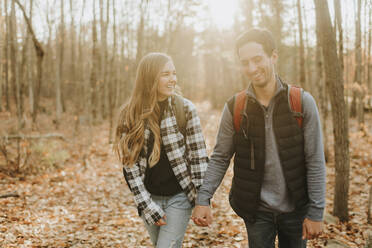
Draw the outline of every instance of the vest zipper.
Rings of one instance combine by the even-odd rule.
[[[251,170],[255,170],[255,164],[254,151],[254,147],[252,139],[250,142],[251,149],[250,149],[251,151],[251,155],[250,153],[251,157]]]

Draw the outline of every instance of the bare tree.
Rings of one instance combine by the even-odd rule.
[[[98,60],[97,39],[96,16],[95,18],[96,6],[96,2],[97,1],[93,0],[93,17],[92,38],[93,42],[92,53],[92,63],[90,75],[90,90],[89,88],[90,96],[90,102],[89,106],[90,110],[90,123],[92,123],[92,119],[95,120],[97,116],[97,76],[96,72],[99,66]]]
[[[355,64],[356,64],[354,76],[353,93],[353,99],[350,108],[350,116],[353,117],[358,116],[358,123],[360,124],[364,123],[363,102],[363,96],[364,92],[361,87],[362,87],[362,69],[363,71],[362,62],[361,39],[361,0],[357,0],[357,9],[355,25]]]
[[[63,109],[62,104],[63,106],[62,99],[62,94],[63,78],[64,78],[63,74],[64,62],[64,50],[65,34],[64,13],[64,0],[61,0],[60,3],[60,22],[58,36],[58,48],[59,54],[58,59],[59,57],[59,63],[56,63],[57,69],[55,91],[56,89],[56,118],[55,122],[56,126],[56,129],[59,129],[59,127],[61,116]]]
[[[367,66],[367,81],[370,94],[372,91],[372,63],[371,48],[372,40],[371,42],[372,36],[372,4],[369,4],[369,10],[368,8],[369,18],[369,23],[367,28],[368,38],[368,45]],[[367,9],[366,10],[367,12]]]
[[[341,4],[340,0],[334,0],[335,12],[336,27],[338,32],[338,55],[340,60],[342,72],[344,70],[344,66],[343,49],[343,34],[342,21],[341,8]]]
[[[113,40],[112,55],[110,63],[110,67],[111,69],[109,75],[109,91],[110,96],[108,97],[109,101],[109,121],[110,125],[109,130],[109,134],[108,139],[109,143],[112,143],[113,126],[113,122],[114,110],[115,110],[117,106],[116,107],[117,100],[115,99],[118,95],[115,93],[115,89],[118,89],[117,68],[116,62],[117,44],[116,19],[116,15],[115,0],[112,0],[112,10],[113,28],[112,26],[113,34]]]
[[[101,111],[102,116],[104,119],[106,118],[109,106],[108,99],[108,83],[109,83],[107,79],[108,75],[107,71],[108,56],[107,35],[107,31],[109,23],[109,9],[110,1],[106,0],[107,5],[106,8],[106,21],[104,15],[104,11],[103,0],[100,0],[100,17],[101,43],[100,50],[101,58],[100,71],[101,73],[100,78],[101,78],[99,86],[101,95],[98,99]]]
[[[363,71],[362,60],[361,35],[361,0],[358,0],[357,12],[356,21],[356,29],[355,50],[355,57],[356,65],[354,77],[354,82],[358,83],[359,87],[357,91],[355,89],[356,97],[358,100],[356,114],[357,112],[358,121],[359,125],[364,123],[364,121],[363,100],[365,91],[362,88],[362,75]],[[355,103],[354,101],[354,105],[355,107]]]
[[[245,26],[245,29],[251,28],[253,25],[253,9],[254,5],[253,0],[241,0],[240,3],[240,4],[242,7],[242,12],[245,18],[245,24],[242,26]]]
[[[136,63],[137,65],[140,59],[141,59],[143,55],[144,39],[144,31],[145,15],[147,8],[148,4],[148,0],[141,0],[140,7],[139,5],[140,15],[140,19],[139,26],[137,30],[137,46],[136,59]]]
[[[33,122],[34,123],[36,122],[37,114],[39,105],[40,93],[42,82],[42,64],[44,55],[44,51],[40,43],[37,39],[33,30],[32,25],[28,17],[27,16],[25,11],[23,7],[19,2],[18,0],[15,0],[22,12],[27,25],[29,31],[31,35],[35,50],[37,57],[37,84],[35,92],[35,97],[32,116]]]
[[[28,49],[28,63],[27,67],[28,67],[27,73],[28,91],[30,111],[32,114],[34,111],[34,76],[32,66],[33,68],[34,62],[34,57],[31,49]],[[33,9],[33,0],[30,0],[30,10],[29,15],[30,19],[30,23],[32,23]],[[27,47],[31,46],[32,40],[30,40],[31,33],[29,29],[27,27],[27,38],[28,42],[27,43]]]
[[[73,2],[72,0],[69,1],[70,7],[70,14],[71,18],[70,29],[70,52],[71,56],[70,67],[70,77],[69,79],[71,83],[75,84],[76,76],[76,72],[75,68],[76,68],[75,46],[76,34],[74,13]]]
[[[306,84],[305,84],[307,88],[311,93],[315,94],[317,93],[313,86],[314,86],[313,76],[314,68],[313,70],[314,64],[314,58],[313,53],[314,55],[314,50],[313,46],[310,45],[309,32],[310,27],[309,29],[307,19],[308,21],[306,8],[303,8],[303,15],[304,25],[305,37],[304,44],[306,51],[306,58],[305,62],[306,62],[305,66],[306,76]]]
[[[294,54],[292,57],[292,81],[294,82],[298,82],[299,78],[298,74],[298,55],[299,54],[295,53]],[[298,51],[297,34],[298,33],[296,28],[293,29],[293,33],[294,47],[295,51]],[[295,25],[295,22],[297,21],[293,21],[292,25]]]
[[[318,90],[317,95],[317,99],[320,107],[320,111],[322,122],[323,138],[325,158],[328,162],[330,152],[329,143],[327,123],[329,114],[328,105],[329,100],[327,95],[327,89],[325,84],[324,75],[324,66],[323,62],[322,49],[320,40],[321,32],[318,25],[316,28],[316,36],[317,38],[316,42],[316,46],[315,65],[316,65],[315,82]]]
[[[297,9],[298,15],[299,35],[299,45],[300,67],[300,83],[302,87],[306,89],[307,87],[306,82],[305,63],[305,51],[303,37],[303,26],[301,10],[301,0],[297,0]]]
[[[4,82],[3,77],[4,67],[3,69],[4,64],[3,60],[4,62],[3,54],[0,54],[0,112],[2,112],[3,108],[2,104],[3,90],[3,86]],[[3,38],[5,34],[5,27],[6,25],[4,21],[3,14],[3,7],[0,3],[0,32],[2,35]],[[5,42],[3,42],[0,38],[0,51],[4,51],[3,44],[5,44]]]
[[[316,24],[319,29],[319,38],[321,43],[323,56],[325,65],[326,85],[328,90],[332,108],[333,127],[334,135],[335,164],[336,174],[334,205],[333,214],[340,218],[341,222],[348,220],[348,202],[349,180],[349,166],[350,168],[349,153],[348,126],[348,119],[346,115],[344,97],[344,88],[343,79],[341,71],[341,66],[337,55],[335,35],[331,22],[327,1],[318,0],[314,0],[316,12]]]
[[[76,98],[75,113],[75,117],[74,115],[75,123],[74,131],[76,134],[79,130],[79,116],[82,111],[85,111],[90,117],[90,108],[88,104],[84,104],[82,103],[87,102],[91,99],[86,97],[90,93],[86,94],[85,88],[90,88],[87,84],[84,76],[85,70],[83,46],[83,41],[84,29],[82,22],[84,15],[86,0],[84,0],[82,5],[80,18],[78,44],[78,60],[77,64],[79,65],[79,74],[77,74],[76,94],[77,100]],[[70,5],[72,5],[72,0],[71,0]]]
[[[22,123],[22,112],[20,98],[20,88],[18,76],[18,70],[17,49],[17,45],[18,45],[16,36],[17,32],[16,18],[15,9],[15,1],[17,0],[12,0],[11,9],[10,24],[9,29],[10,45],[10,50],[11,72],[11,83],[12,81],[14,99],[16,104],[16,109],[18,120],[18,128],[21,128]]]
[[[4,34],[3,37],[3,41],[0,41],[0,43],[4,44],[2,52],[3,56],[1,59],[1,78],[3,78],[0,91],[0,100],[3,95],[4,95],[5,99],[6,110],[9,111],[10,109],[9,103],[8,88],[9,81],[8,68],[8,54],[9,48],[8,50],[9,45],[8,40],[9,39],[8,34],[9,25],[8,24],[8,14],[7,12],[8,4],[7,0],[4,0],[4,13],[3,30]],[[3,108],[2,107],[2,103],[0,103],[0,108]],[[2,91],[3,89],[3,83],[4,85],[4,92]]]

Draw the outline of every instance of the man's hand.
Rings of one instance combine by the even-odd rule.
[[[306,239],[310,240],[311,239],[316,238],[322,233],[323,227],[323,222],[321,221],[313,221],[307,218],[306,217],[303,223],[303,230],[302,239]]]
[[[191,217],[195,224],[199,226],[209,226],[212,222],[212,215],[210,206],[206,206],[198,205],[194,208],[193,212],[192,217]]]
[[[166,215],[164,215],[163,218],[159,219],[155,224],[155,225],[160,226],[166,225]]]

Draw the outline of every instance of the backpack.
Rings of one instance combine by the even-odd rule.
[[[185,111],[184,106],[184,101],[182,96],[175,94],[173,99],[174,99],[174,110],[177,123],[177,125],[181,133],[182,133],[184,137],[186,133],[186,124],[187,124]]]
[[[293,113],[293,114],[297,121],[300,128],[302,128],[303,121],[302,104],[302,88],[296,86],[292,86],[288,85],[289,89],[288,90],[288,97],[291,109]],[[233,122],[235,131],[237,132],[240,130],[240,126],[242,118],[242,113],[245,109],[247,102],[246,98],[247,100],[246,90],[243,90],[235,95],[234,109],[233,116]]]

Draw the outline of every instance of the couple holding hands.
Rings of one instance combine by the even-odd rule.
[[[283,82],[274,70],[278,59],[274,39],[269,31],[261,29],[251,29],[240,35],[236,42],[236,52],[241,64],[241,70],[250,82],[248,88],[230,98],[225,104],[220,122],[215,146],[212,155],[208,158],[199,118],[193,102],[174,93],[177,80],[176,70],[171,58],[164,53],[150,53],[143,57],[138,66],[134,90],[128,104],[124,105],[120,112],[117,125],[114,149],[123,165],[123,170],[126,181],[133,195],[139,214],[143,220],[154,247],[166,248],[181,246],[190,217],[197,226],[209,226],[212,222],[212,212],[210,206],[210,200],[221,182],[229,166],[231,159],[234,155],[234,172],[229,197],[231,208],[244,220],[250,248],[275,248],[275,239],[278,234],[279,247],[290,248],[306,247],[306,240],[317,237],[322,231],[322,222],[325,203],[325,163],[319,114],[313,97],[307,92]],[[292,94],[297,89],[298,95]]]

